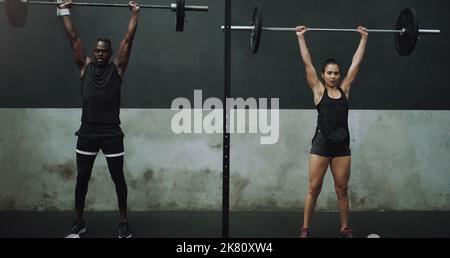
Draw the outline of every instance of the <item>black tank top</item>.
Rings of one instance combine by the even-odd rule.
[[[321,133],[325,138],[327,143],[341,145],[349,146],[350,142],[350,137],[348,127],[348,116],[349,104],[344,92],[340,87],[338,89],[342,96],[338,99],[333,99],[328,96],[327,88],[325,88],[324,94],[321,100],[317,106],[318,115],[316,133]]]
[[[83,123],[94,124],[101,124],[120,125],[120,120],[119,116],[120,112],[121,88],[122,80],[118,72],[115,64],[111,63],[103,67],[98,67],[93,63],[89,63],[86,67],[85,72],[81,80],[82,112],[82,116],[81,120]]]

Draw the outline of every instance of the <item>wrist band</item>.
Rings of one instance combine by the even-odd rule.
[[[60,9],[58,7],[57,12],[57,16],[66,16],[70,15],[70,12],[68,8]]]

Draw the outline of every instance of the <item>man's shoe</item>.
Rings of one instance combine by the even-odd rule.
[[[66,232],[65,238],[80,238],[80,234],[85,233],[86,231],[84,220],[75,220],[72,226],[67,233]]]
[[[128,221],[122,221],[119,225],[119,238],[131,238],[132,235]]]

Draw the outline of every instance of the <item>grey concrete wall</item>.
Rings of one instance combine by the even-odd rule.
[[[352,210],[450,210],[450,204],[450,145],[450,111],[371,111],[351,110],[349,121],[352,138],[352,172],[349,191]],[[165,109],[123,109],[121,115],[125,135],[125,172],[129,188],[129,205],[131,210],[221,210],[222,134],[174,134],[169,124],[176,111]],[[75,132],[79,126],[80,109],[0,109],[0,210],[71,210],[73,206],[73,194],[76,172],[74,147],[76,142]],[[274,145],[260,145],[260,134],[233,134],[231,141],[231,186],[230,201],[232,210],[285,211],[301,211],[308,184],[307,177],[310,142],[314,132],[316,110],[280,110],[280,140]],[[100,153],[96,160],[86,203],[87,210],[115,210],[117,206],[114,188],[108,173],[104,156]],[[318,210],[337,210],[331,173],[327,173],[322,192],[318,201]]]

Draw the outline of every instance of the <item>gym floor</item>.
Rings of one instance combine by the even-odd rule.
[[[440,212],[421,212],[351,212],[350,219],[356,237],[365,237],[370,234],[377,234],[384,238],[450,238],[450,211]],[[221,212],[157,212],[131,212],[129,217],[134,237],[141,238],[221,238]],[[230,217],[229,233],[231,238],[297,238],[303,214],[295,212],[231,212]],[[0,238],[62,238],[69,227],[73,219],[73,212],[0,212]],[[89,238],[117,238],[118,212],[86,212],[85,216],[87,231],[82,237]],[[334,238],[338,236],[339,226],[339,217],[337,212],[316,212],[311,227],[312,237],[321,238]]]

